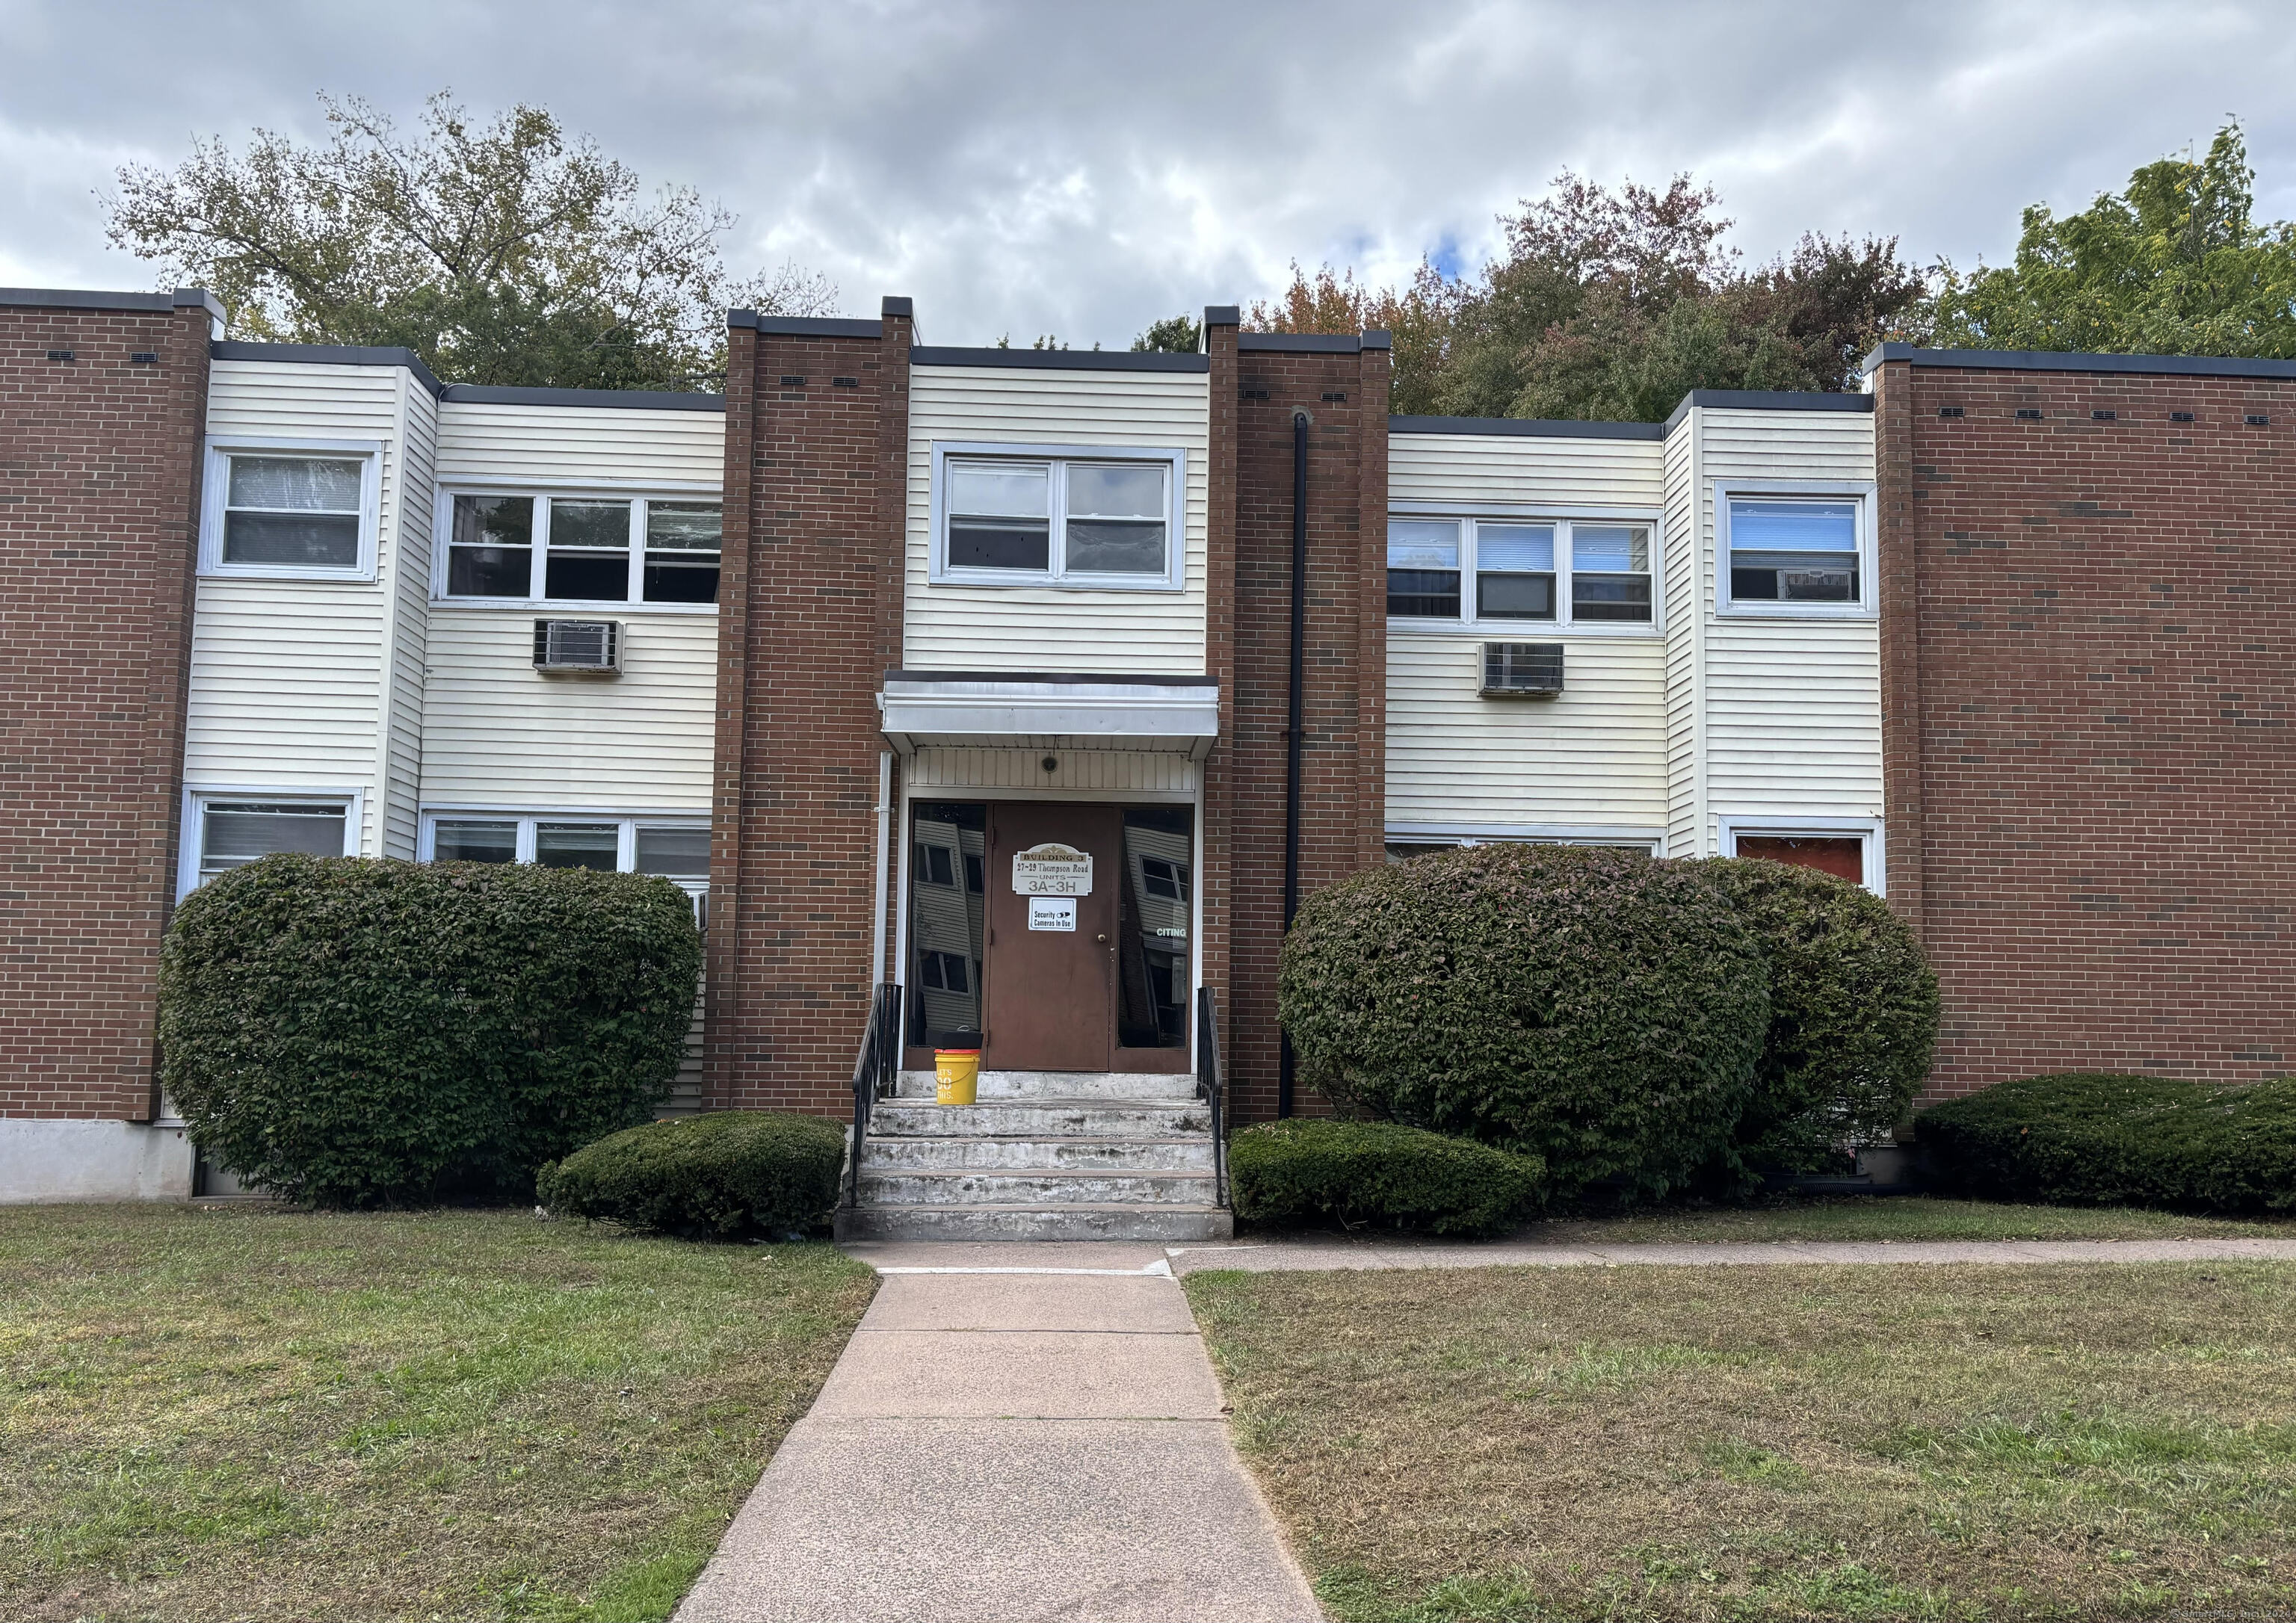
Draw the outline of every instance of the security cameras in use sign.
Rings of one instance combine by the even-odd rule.
[[[1047,842],[1017,853],[1013,858],[1013,889],[1016,895],[1083,897],[1092,894],[1092,855],[1061,844]]]

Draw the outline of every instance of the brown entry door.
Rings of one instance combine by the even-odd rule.
[[[988,812],[985,1067],[1001,1070],[1105,1071],[1109,1067],[1114,1037],[1113,963],[1119,887],[1123,881],[1122,813],[1111,807],[995,802]],[[1033,929],[1030,898],[1015,889],[1014,857],[1049,843],[1091,855],[1091,892],[1072,898],[1074,929],[1059,928],[1068,910],[1058,905],[1037,908]]]

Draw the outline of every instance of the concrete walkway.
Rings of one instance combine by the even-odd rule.
[[[1310,1234],[1165,1248],[1176,1275],[1220,1268],[1259,1272],[1519,1266],[2029,1264],[2246,1260],[2296,1260],[2296,1240],[2263,1237],[2173,1240],[1960,1242],[1794,1242],[1577,1244],[1529,1241],[1466,1243],[1384,1235],[1375,1240]]]
[[[1229,1446],[1221,1391],[1162,1247],[1124,1243],[963,1244],[909,1242],[848,1246],[885,1273],[879,1292],[811,1412],[792,1429],[676,1619],[682,1623],[1312,1623],[1322,1617],[1263,1502]]]

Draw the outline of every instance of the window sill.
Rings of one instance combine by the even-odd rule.
[[[343,585],[375,585],[380,572],[372,566],[358,568],[301,568],[218,563],[201,566],[197,571],[198,579],[253,580]]]
[[[1862,604],[1844,605],[1744,603],[1725,602],[1717,605],[1716,617],[1727,619],[1825,621],[1873,621],[1879,618],[1875,608]]]
[[[1467,624],[1453,621],[1410,619],[1392,617],[1387,621],[1389,635],[1414,637],[1447,635],[1479,641],[1546,641],[1578,637],[1660,640],[1664,634],[1663,627],[1653,623],[1577,623],[1563,625],[1544,621],[1484,621]]]
[[[1070,593],[1178,594],[1187,590],[1185,581],[1176,582],[1165,578],[1135,578],[1115,577],[1088,581],[1034,576],[943,572],[929,576],[928,586],[1004,590],[1043,590]]]
[[[657,602],[525,600],[432,596],[429,601],[432,609],[466,610],[510,614],[565,618],[598,618],[634,614],[716,617],[720,605]]]

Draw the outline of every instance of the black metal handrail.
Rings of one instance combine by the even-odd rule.
[[[1226,1209],[1230,1204],[1226,1145],[1226,1126],[1216,1001],[1213,990],[1210,986],[1199,988],[1197,1000],[1197,1096],[1206,1101],[1211,1124],[1217,1207]]]
[[[849,1208],[858,1205],[858,1177],[873,1105],[876,1099],[891,1095],[898,1086],[900,1051],[901,988],[894,983],[879,983],[873,989],[868,1020],[859,1048],[853,1074],[853,1119],[846,1179],[845,1203]]]

